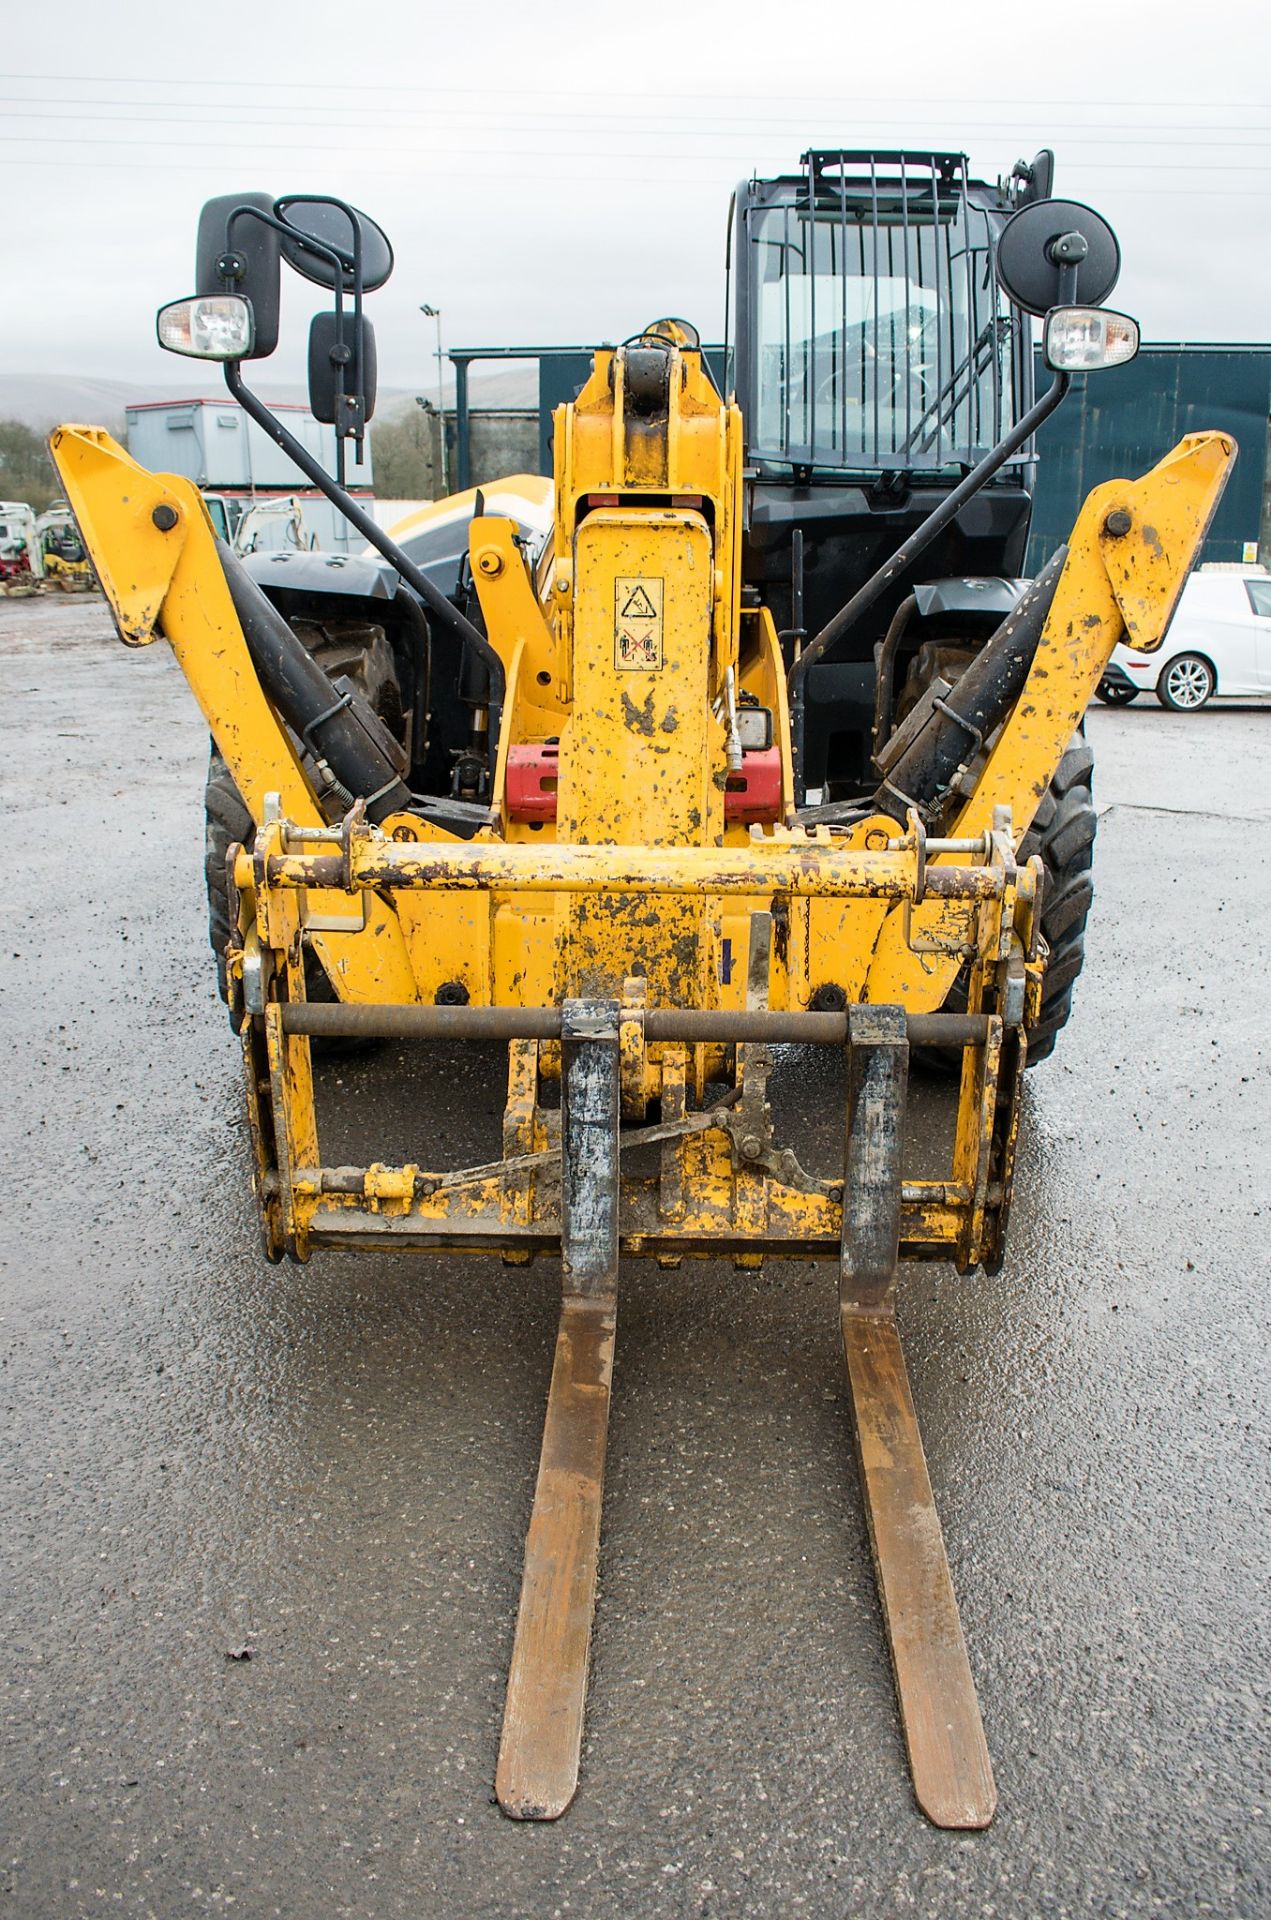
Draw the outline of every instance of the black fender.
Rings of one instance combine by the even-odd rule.
[[[1014,607],[1027,583],[1021,580],[990,576],[953,576],[924,582],[913,587],[916,615],[922,620],[970,614],[988,616],[1000,622]]]
[[[218,555],[250,655],[268,698],[298,737],[331,772],[343,811],[359,796],[365,800],[368,817],[377,823],[411,805],[411,794],[401,778],[405,757],[397,765],[394,740],[363,699],[345,679],[333,684],[282,614],[227,546],[218,542]]]
[[[241,567],[277,605],[279,595],[336,596],[378,603],[378,616],[382,620],[386,605],[393,602],[402,586],[400,576],[388,562],[377,556],[372,558],[313,550],[280,549],[254,553],[240,558]]]
[[[382,627],[392,653],[403,713],[411,716],[412,777],[424,780],[429,708],[437,699],[435,645],[423,603],[384,558],[306,550],[281,549],[244,555],[237,564],[287,623],[302,621],[330,622],[359,621]],[[435,779],[448,768],[448,759],[438,758],[438,766],[428,768],[428,776]],[[457,644],[443,633],[441,641],[457,651]]]

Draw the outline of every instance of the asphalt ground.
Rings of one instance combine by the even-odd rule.
[[[931,1830],[909,1792],[852,1454],[832,1270],[799,1264],[745,1276],[723,1266],[624,1269],[590,1712],[578,1802],[551,1828],[509,1824],[490,1795],[556,1314],[557,1276],[474,1261],[335,1256],[270,1269],[258,1253],[236,1058],[206,954],[201,876],[203,727],[167,651],[119,648],[99,601],[0,602],[0,757],[5,825],[2,1320],[0,1913],[19,1915],[551,1916],[1240,1915],[1268,1912],[1266,1574],[1271,709],[1229,707],[1176,718],[1150,702],[1091,714],[1102,813],[1088,969],[1058,1055],[1030,1077],[1009,1258],[997,1280],[911,1269],[901,1305],[910,1368],[1000,1791],[996,1825],[976,1837]],[[504,1091],[498,1050],[386,1051],[327,1069],[326,1098],[373,1142],[409,1135],[433,1164],[468,1163],[492,1150]],[[791,1053],[779,1078],[808,1160],[830,1165],[841,1133],[838,1068]],[[948,1124],[948,1094],[920,1095],[919,1129]]]

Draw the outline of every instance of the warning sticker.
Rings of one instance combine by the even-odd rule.
[[[663,577],[626,576],[615,579],[615,669],[630,671],[659,671],[663,665]]]

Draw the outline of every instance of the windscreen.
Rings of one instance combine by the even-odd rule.
[[[973,463],[999,440],[1015,418],[1012,325],[993,276],[990,215],[955,193],[940,191],[929,175],[924,193],[901,181],[876,183],[864,199],[818,186],[815,213],[804,202],[752,210],[749,233],[755,359],[749,452],[751,457],[849,469],[918,470]]]

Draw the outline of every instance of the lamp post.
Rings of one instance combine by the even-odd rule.
[[[421,304],[419,309],[422,315],[435,321],[437,341],[436,351],[438,379],[438,414],[440,426],[440,459],[443,496],[449,493],[448,463],[446,439],[446,415],[444,401],[444,368],[441,319],[441,309],[428,304]]]

